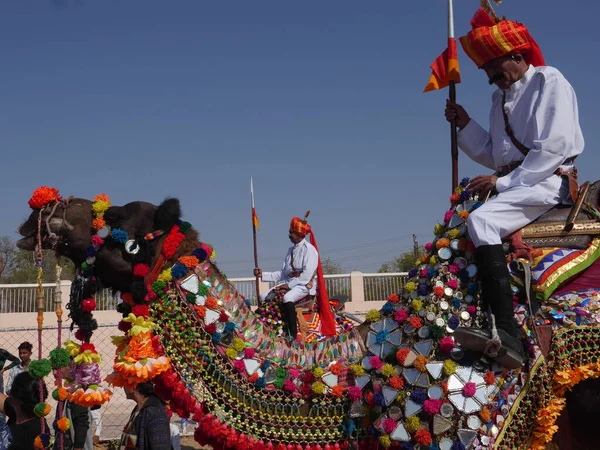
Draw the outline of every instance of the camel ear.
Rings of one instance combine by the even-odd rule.
[[[154,230],[160,230],[169,231],[181,216],[180,200],[173,198],[169,198],[162,202],[158,207],[154,217],[154,222],[153,226]]]
[[[112,228],[120,228],[123,222],[126,218],[125,213],[123,207],[119,206],[111,206],[104,214],[104,218],[107,224]]]

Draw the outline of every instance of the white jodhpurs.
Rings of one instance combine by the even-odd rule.
[[[284,295],[283,302],[287,303],[291,302],[294,303],[300,300],[309,295],[309,290],[306,286],[300,285],[301,286],[296,286],[291,289]],[[268,291],[265,295],[261,295],[260,297],[261,303],[266,298],[275,287]]]
[[[532,187],[518,186],[510,188],[489,200],[470,214],[467,220],[469,236],[476,247],[484,245],[496,245],[502,243],[502,239],[532,222],[534,220],[568,197],[568,183],[564,182],[562,177],[553,175]]]

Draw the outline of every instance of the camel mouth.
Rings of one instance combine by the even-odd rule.
[[[31,251],[35,250],[36,244],[36,239],[35,234],[33,234],[28,236],[24,237],[16,242],[16,245],[18,249],[24,250]]]

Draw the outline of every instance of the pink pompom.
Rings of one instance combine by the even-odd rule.
[[[356,386],[352,386],[348,388],[348,396],[351,401],[355,401],[361,398],[362,396],[362,391],[360,387]]]
[[[449,288],[456,289],[458,286],[458,281],[455,279],[450,279],[447,284]]]
[[[234,367],[237,371],[241,372],[247,369],[244,361],[242,360],[236,360],[234,363]]]
[[[426,243],[424,247],[426,252],[429,252],[431,249],[433,244],[431,243],[433,242],[429,242],[427,243]]]
[[[453,215],[453,211],[451,210],[447,210],[444,216],[444,223],[447,225],[450,221]]]
[[[427,414],[432,415],[438,414],[440,410],[442,403],[442,401],[437,399],[429,399],[424,402],[423,407],[424,410]]]
[[[394,318],[398,323],[404,323],[408,318],[408,313],[405,309],[399,308],[401,309],[396,310]]]
[[[288,379],[289,380],[285,380],[283,387],[284,387],[284,390],[290,393],[292,393],[296,391],[296,386],[292,381]]]
[[[469,398],[474,396],[476,392],[476,387],[475,383],[471,382],[467,382],[462,389],[462,392],[463,396]]]
[[[397,424],[394,420],[390,418],[386,418],[383,422],[383,428],[385,432],[385,433],[390,434],[396,428]]]
[[[454,264],[450,264],[448,267],[449,272],[455,275],[461,270],[459,268],[457,264],[452,263]]]
[[[379,370],[383,367],[384,364],[378,356],[371,356],[369,360],[370,364],[374,369]]]
[[[450,336],[446,336],[440,340],[439,347],[441,351],[445,353],[449,353],[455,346],[455,344],[453,340]]]
[[[255,353],[255,349],[253,348],[248,347],[244,349],[244,357],[247,359],[251,359],[254,357]]]
[[[421,270],[420,275],[421,278],[427,278],[428,274],[428,270],[425,268]]]
[[[298,378],[299,376],[299,371],[296,369],[292,369],[294,368],[290,369],[289,370],[289,374],[290,378],[294,380]]]
[[[91,245],[97,247],[99,247],[103,245],[104,244],[104,240],[99,236],[97,234],[91,237]]]
[[[467,308],[467,310],[472,317],[475,314],[477,310],[476,306],[472,305],[469,305]]]

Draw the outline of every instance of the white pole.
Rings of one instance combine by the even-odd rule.
[[[450,38],[454,38],[454,28],[453,7],[453,0],[448,0],[448,37]]]
[[[253,180],[251,176],[251,205],[253,209],[255,207],[254,200]]]

